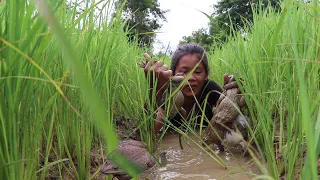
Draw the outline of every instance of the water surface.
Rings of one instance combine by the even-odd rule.
[[[183,145],[184,149],[182,151],[180,148],[178,139],[178,135],[174,133],[167,133],[160,144],[158,150],[161,151],[166,151],[167,163],[162,167],[160,167],[153,172],[155,179],[163,180],[174,179],[188,179],[201,180],[205,179],[209,180],[222,179],[249,179],[253,177],[248,174],[251,170],[248,166],[248,164],[252,165],[252,160],[248,158],[243,157],[240,149],[233,148],[226,152],[220,152],[216,149],[215,152],[225,163],[227,165],[227,169],[225,169],[220,165],[205,152],[199,148],[199,147],[189,140],[183,141]],[[201,143],[198,139],[193,136],[190,137],[198,143]],[[211,147],[215,149],[212,145]],[[189,142],[187,145],[186,142]]]

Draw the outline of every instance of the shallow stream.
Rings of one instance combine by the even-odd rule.
[[[183,145],[184,149],[182,151],[180,148],[178,139],[178,135],[174,133],[167,133],[159,146],[158,151],[166,151],[167,162],[165,165],[157,169],[152,173],[154,178],[159,180],[178,179],[186,179],[201,180],[205,179],[209,180],[224,179],[238,179],[240,180],[253,178],[249,174],[252,170],[251,168],[253,165],[252,159],[247,158],[242,156],[242,151],[238,150],[240,149],[233,148],[226,152],[219,152],[217,149],[215,152],[225,163],[227,165],[227,169],[224,169],[220,164],[210,157],[207,153],[202,150],[194,143],[187,139],[183,141]],[[192,139],[199,143],[200,141],[195,138],[196,137],[191,136]]]

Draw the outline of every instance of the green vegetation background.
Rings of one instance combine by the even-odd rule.
[[[140,49],[137,42],[128,43],[126,28],[120,17],[121,9],[111,19],[111,4],[100,1],[104,5],[99,17],[93,14],[94,6],[87,4],[83,13],[77,16],[75,10],[66,9],[65,1],[49,1],[49,6],[42,0],[28,2],[6,1],[0,3],[0,126],[0,179],[46,179],[50,166],[58,166],[62,178],[62,172],[66,172],[78,179],[88,179],[94,176],[90,171],[90,150],[94,148],[106,149],[109,153],[115,148],[118,140],[115,133],[112,121],[116,116],[121,114],[138,123],[143,140],[148,143],[148,148],[151,152],[153,145],[152,134],[154,114],[147,115],[144,111],[144,104],[147,100],[147,84],[142,71],[137,64],[143,58],[142,54],[148,49]],[[298,2],[284,1],[281,6],[282,11],[278,13],[268,9],[258,15],[254,14],[254,26],[240,33],[236,33],[225,45],[212,45],[214,50],[208,52],[212,69],[210,76],[221,84],[223,73],[234,74],[238,73],[244,79],[245,97],[248,104],[249,114],[255,125],[251,132],[254,142],[259,145],[258,149],[263,158],[257,160],[263,173],[260,178],[268,177],[278,179],[280,175],[285,174],[288,180],[298,176],[296,169],[303,168],[303,179],[318,179],[317,164],[320,147],[319,140],[320,128],[319,95],[319,49],[320,45],[319,26],[319,6],[317,0],[306,4]],[[49,154],[54,154],[56,159],[49,159]],[[279,142],[278,146],[273,146],[276,138]],[[282,158],[276,158],[275,153],[280,154]],[[69,162],[70,168],[66,167],[65,162]],[[136,169],[131,168],[131,175]]]

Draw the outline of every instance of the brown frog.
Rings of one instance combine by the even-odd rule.
[[[131,162],[141,169],[141,173],[152,168],[156,166],[156,161],[152,155],[148,152],[146,148],[146,144],[145,144],[140,141],[133,140],[129,139],[131,140],[121,141],[119,145],[119,146],[115,151],[119,152],[120,153],[124,156]],[[114,178],[115,177],[120,180],[127,180],[132,178],[131,176],[122,169],[118,168],[118,167],[113,161],[109,159],[109,154],[104,165],[102,166],[101,173],[106,174],[112,174]],[[165,152],[160,153],[160,161],[165,162]]]
[[[205,146],[206,143],[207,145],[214,144],[218,145],[220,150],[224,151],[221,141],[229,136],[229,139],[236,136],[231,135],[239,135],[240,131],[235,134],[236,124],[240,125],[236,118],[241,114],[239,112],[241,108],[245,106],[246,104],[243,96],[239,96],[239,88],[233,88],[224,91],[221,95],[223,98],[219,105],[213,110],[213,117],[210,121],[209,126],[204,130],[202,138],[204,142],[202,145]],[[214,129],[213,131],[212,126]]]

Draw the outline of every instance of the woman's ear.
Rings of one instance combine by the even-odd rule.
[[[206,82],[208,79],[208,75],[206,75],[205,80]]]

